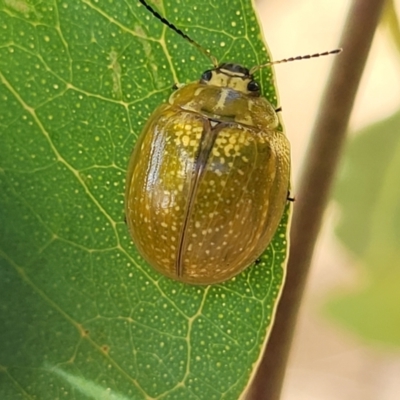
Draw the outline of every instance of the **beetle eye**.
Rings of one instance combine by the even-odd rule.
[[[250,81],[248,84],[247,89],[252,92],[256,92],[260,90],[260,86],[259,86],[258,82],[254,81]]]
[[[208,70],[204,72],[201,77],[201,80],[204,82],[210,81],[212,77],[212,70]]]

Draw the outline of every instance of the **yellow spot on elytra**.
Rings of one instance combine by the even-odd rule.
[[[214,147],[213,150],[213,154],[215,157],[219,157],[221,155],[217,148]]]
[[[229,144],[224,147],[224,152],[226,157],[230,157],[230,152],[233,148],[233,145],[231,144]]]
[[[185,136],[182,137],[182,142],[184,146],[184,147],[188,147],[190,141],[189,137],[185,135]]]

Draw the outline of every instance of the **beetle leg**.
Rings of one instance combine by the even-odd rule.
[[[290,191],[288,191],[287,196],[287,201],[292,202],[296,201],[295,200],[295,197],[291,197]]]
[[[276,108],[275,111],[276,113],[281,112],[282,112],[282,107],[280,106]]]
[[[186,85],[182,83],[174,83],[173,87],[172,85],[172,90],[176,91],[177,90],[183,87],[184,86]]]

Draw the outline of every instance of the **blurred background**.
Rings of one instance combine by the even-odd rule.
[[[316,249],[299,319],[283,392],[282,400],[355,400],[394,400],[400,398],[400,142],[400,37],[396,18],[400,11],[400,1],[391,2],[377,31],[361,83],[350,123],[347,143],[330,203],[325,214],[324,223]],[[256,4],[273,60],[337,48],[350,4],[349,0],[258,0]],[[283,119],[292,147],[293,175],[293,192],[294,196],[311,131],[334,56],[308,61],[279,65],[275,68]]]

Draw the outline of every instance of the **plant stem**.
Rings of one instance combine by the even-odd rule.
[[[295,327],[296,320],[315,244],[320,228],[332,184],[339,161],[353,104],[383,6],[385,0],[352,0],[340,44],[344,51],[335,59],[328,83],[324,93],[319,112],[313,131],[295,202],[291,234],[290,256],[285,288],[280,301],[272,333],[248,395],[248,400],[279,400],[284,374]]]

